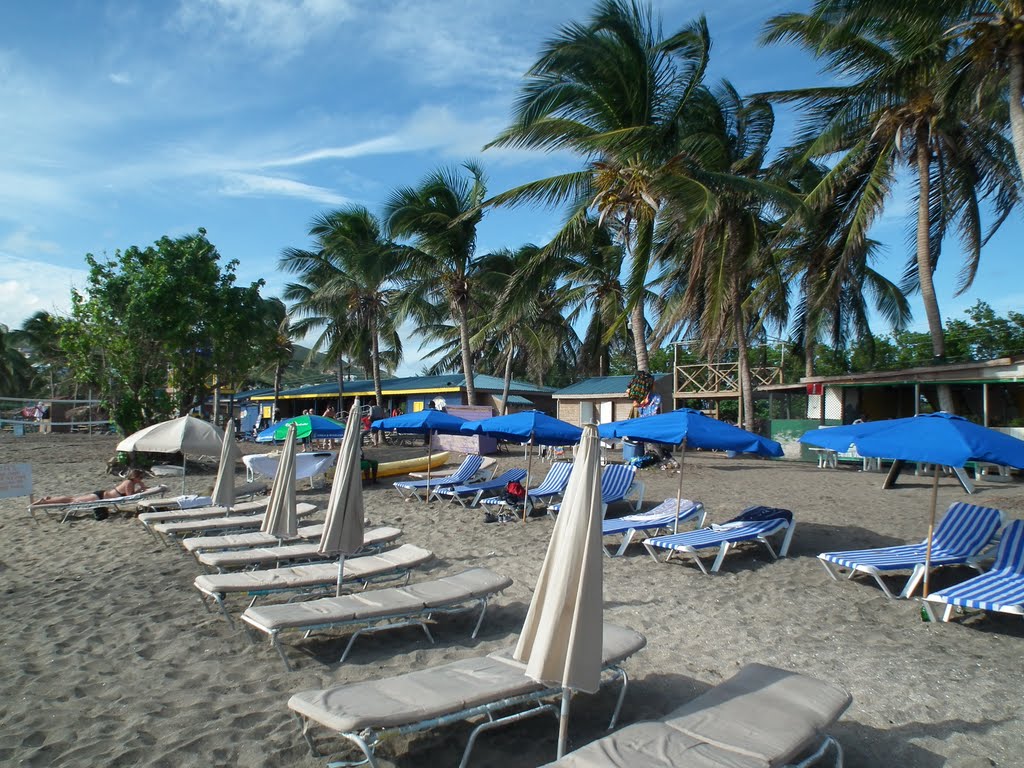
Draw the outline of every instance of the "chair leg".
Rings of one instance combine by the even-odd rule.
[[[795,531],[796,523],[792,522],[788,525],[779,553],[779,557],[786,557],[788,554],[789,548]]]
[[[627,548],[633,540],[637,530],[630,528],[623,536],[622,541],[614,556],[619,557],[623,556]]]
[[[838,576],[831,566],[828,561],[819,557],[818,559],[828,574],[835,582],[840,580]]]
[[[915,567],[905,587],[898,597],[903,598],[909,598],[914,592],[923,579],[925,574],[925,568],[923,564],[918,564]]]
[[[719,570],[730,548],[730,542],[723,542],[720,546],[718,554],[710,570],[711,573],[717,573]],[[699,558],[697,563],[700,564]],[[703,571],[703,565],[701,565],[702,569]],[[708,573],[705,569],[706,575]]]

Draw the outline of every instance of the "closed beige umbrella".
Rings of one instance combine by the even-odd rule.
[[[211,504],[221,506],[231,509],[234,505],[236,500],[234,477],[235,473],[235,463],[239,453],[235,441],[235,431],[233,419],[228,419],[224,432],[217,477],[212,495]]]
[[[327,555],[339,554],[336,594],[340,594],[343,577],[345,556],[354,554],[362,547],[364,539],[364,505],[363,501],[360,447],[361,436],[357,414],[359,413],[359,400],[356,399],[350,412],[351,416],[347,421],[337,462],[318,552]]]
[[[558,747],[558,758],[566,751],[570,691],[596,692],[599,688],[602,663],[603,611],[602,509],[600,487],[599,442],[596,426],[586,425],[525,622],[514,655],[516,659],[526,664],[526,674],[534,680],[563,687]]]
[[[292,538],[297,535],[295,454],[296,430],[294,425],[290,423],[273,482],[272,492],[267,507],[261,530],[280,539]]]

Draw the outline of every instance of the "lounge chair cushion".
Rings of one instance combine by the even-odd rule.
[[[484,568],[475,568],[459,574],[423,583],[300,602],[249,607],[244,614],[247,620],[268,631],[277,631],[333,623],[340,623],[362,619],[368,620],[395,614],[421,612],[428,609],[456,604],[501,591],[512,584],[512,580]]]
[[[278,538],[274,536],[260,532],[246,532],[248,533],[227,534],[220,536],[195,536],[184,539],[179,543],[187,552],[222,550],[271,546],[278,542]],[[321,522],[310,525],[299,526],[297,530],[297,538],[304,539],[319,539],[322,535],[324,526]]]
[[[146,525],[162,522],[166,522],[178,520],[195,520],[232,514],[239,515],[262,512],[266,509],[270,498],[263,498],[257,500],[239,503],[233,506],[230,510],[226,507],[209,505],[148,512],[143,512],[137,516],[138,521]]]
[[[259,528],[264,518],[264,512],[258,512],[254,514],[239,515],[231,514],[196,520],[178,520],[157,523],[152,526],[153,530],[166,535],[186,535],[194,532],[215,531],[230,528]],[[318,508],[316,504],[301,502],[296,505],[296,515],[300,518],[307,517],[316,512]]]
[[[328,559],[327,555],[318,555],[319,541],[305,541],[278,546],[262,547],[247,549],[211,552],[205,552],[198,555],[199,563],[214,568],[234,568],[267,565],[282,561],[304,559]],[[379,527],[365,531],[363,547],[375,547],[395,540],[402,534],[401,529],[390,527]]]
[[[366,728],[384,729],[415,723],[547,688],[523,674],[523,666],[511,660],[512,648],[486,656],[466,658],[432,668],[417,670],[388,678],[348,684],[329,689],[305,691],[292,695],[288,705],[292,710],[324,726],[340,732],[356,732]],[[605,664],[613,664],[643,647],[646,641],[637,632],[605,624]]]
[[[195,580],[195,586],[204,592],[223,594],[237,592],[252,593],[312,588],[333,583],[337,577],[337,562],[321,563],[258,571],[249,571],[200,575]],[[434,557],[430,551],[407,544],[392,550],[378,554],[345,559],[344,579],[364,579],[392,571],[415,567]]]

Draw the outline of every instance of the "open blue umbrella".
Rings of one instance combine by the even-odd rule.
[[[309,414],[288,418],[271,425],[259,432],[256,438],[256,442],[272,442],[285,439],[287,435],[288,425],[295,424],[296,430],[296,438],[300,440],[308,438],[323,440],[332,439],[340,439],[344,432],[344,426],[341,422],[325,417]]]
[[[678,531],[678,515],[681,508],[683,466],[687,447],[748,453],[778,458],[784,454],[779,443],[710,417],[697,410],[685,408],[661,414],[608,423],[599,427],[599,436],[610,438],[628,438],[633,440],[682,446],[682,456],[677,494],[677,514],[674,530]]]
[[[431,408],[416,412],[404,414],[374,421],[371,425],[372,430],[394,431],[399,433],[432,435],[437,434],[461,434],[461,427],[468,422],[464,419],[435,409]],[[428,437],[427,484],[427,492],[424,498],[429,497],[430,472],[430,458],[432,454],[432,439]]]
[[[940,412],[874,423],[881,426],[853,440],[858,452],[864,456],[934,464],[933,482],[924,579],[924,597],[928,596],[932,540],[936,513],[939,466],[962,467],[970,461],[982,461],[1024,469],[1024,441],[994,430],[973,423],[959,416]]]
[[[816,447],[839,452],[846,452],[856,440],[871,434],[890,425],[892,421],[873,421],[847,425],[826,427],[806,431],[799,439],[799,442]]]
[[[531,410],[482,420],[467,422],[461,430],[466,434],[483,434],[505,441],[525,443],[530,447],[527,464],[526,488],[529,489],[532,464],[532,446],[537,445],[560,446],[578,444],[584,432],[581,428],[536,410]],[[528,494],[524,499],[523,518],[525,522]]]

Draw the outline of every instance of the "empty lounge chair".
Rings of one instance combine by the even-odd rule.
[[[619,547],[612,556],[622,556],[638,534],[648,537],[661,533],[672,533],[677,521],[683,523],[695,518],[697,527],[702,527],[706,519],[706,512],[703,504],[685,499],[679,500],[677,516],[677,498],[669,498],[649,511],[636,513],[613,519],[605,519],[602,524],[603,536],[622,536]],[[606,547],[606,553],[611,554]]]
[[[611,504],[631,500],[634,511],[638,511],[643,502],[644,488],[644,483],[636,478],[636,467],[629,465],[613,464],[604,467],[601,477],[601,497],[603,512],[607,512],[608,508]],[[553,517],[559,510],[560,504],[553,504],[548,507],[548,511]]]
[[[703,573],[708,574],[718,572],[725,557],[736,544],[755,541],[762,543],[773,558],[786,557],[795,529],[791,511],[758,506],[749,508],[728,522],[688,532],[651,538],[644,542],[644,546],[653,559],[657,560],[657,552],[667,550],[666,562],[679,552],[690,555]],[[718,548],[716,559],[711,568],[707,569],[700,557],[700,550]],[[783,539],[777,555],[768,538],[783,533]]]
[[[427,624],[435,615],[479,608],[480,614],[471,636],[475,639],[483,621],[489,599],[510,586],[513,580],[484,568],[475,568],[435,580],[390,588],[300,602],[249,607],[240,618],[250,629],[267,634],[288,669],[290,665],[279,639],[281,634],[290,631],[314,632],[340,628],[356,628],[339,659],[339,664],[345,661],[355,641],[360,635],[408,626],[420,626],[431,643],[433,639]]]
[[[195,520],[177,520],[152,524],[151,529],[166,540],[178,539],[190,536],[260,529],[265,515],[261,512],[239,515],[231,514]],[[315,504],[302,502],[296,505],[296,515],[300,520],[315,513],[319,507]]]
[[[989,546],[1003,522],[1003,515],[999,510],[959,502],[951,505],[934,531],[931,555],[931,567],[965,564]],[[910,570],[911,575],[899,596],[907,599],[924,577],[927,542],[916,544],[850,551],[826,552],[817,556],[833,580],[838,580],[840,568],[849,570],[848,578],[852,578],[859,573],[871,575],[889,599],[895,597],[881,577],[885,573]]]
[[[374,753],[375,746],[389,734],[410,734],[434,729],[449,724],[482,717],[470,734],[461,765],[466,765],[476,739],[481,732],[537,715],[558,715],[558,705],[544,701],[560,697],[563,689],[537,682],[525,674],[525,666],[511,658],[514,647],[479,657],[467,658],[382,679],[351,683],[325,689],[303,691],[292,696],[287,704],[302,724],[303,734],[314,755],[320,754],[311,733],[312,727],[318,725],[337,734],[363,753],[366,764],[374,768],[378,765]],[[646,640],[636,631],[605,623],[603,633],[603,668],[609,680],[622,680],[622,685],[610,726],[614,728],[627,688],[627,676],[620,663],[644,647]]]
[[[456,501],[463,507],[475,507],[485,495],[494,494],[500,494],[510,482],[524,480],[527,471],[523,469],[510,469],[491,480],[477,483],[436,488],[432,492],[433,497],[439,499],[446,498],[449,502]]]
[[[931,594],[927,596],[929,613],[933,604],[940,604],[945,606],[941,621],[949,621],[954,608],[999,612],[1015,615],[1024,616],[1024,520],[1015,520],[1008,525],[1002,534],[994,563],[991,570],[966,581]]]
[[[555,462],[551,466],[543,481],[536,488],[527,490],[528,505],[532,508],[539,502],[549,503],[553,499],[561,497],[567,486],[572,466],[570,462]],[[502,505],[506,503],[499,497],[483,498],[481,503],[485,505]]]
[[[196,558],[201,565],[216,571],[225,571],[243,568],[275,567],[287,563],[311,562],[329,559],[336,559],[336,555],[324,555],[319,552],[320,540],[315,540],[271,546],[198,553]],[[395,541],[402,533],[401,529],[390,527],[378,527],[365,531],[361,553],[378,550]]]
[[[276,536],[258,531],[254,531],[213,536],[192,536],[180,540],[180,544],[185,551],[195,555],[204,552],[208,552],[280,545],[280,539]],[[323,523],[312,524],[299,526],[295,538],[290,540],[294,543],[321,538],[324,527]]]
[[[435,488],[450,487],[470,483],[477,477],[484,459],[478,455],[467,455],[458,469],[452,475],[426,480],[398,481],[392,484],[405,501],[416,497],[422,501],[427,501]]]
[[[852,699],[848,692],[833,684],[807,676],[759,664],[750,664],[722,683],[658,721],[637,722],[570,753],[544,768],[725,768],[774,768],[817,765],[831,751],[836,768],[842,765],[843,752],[838,742],[826,733],[848,707]]]

